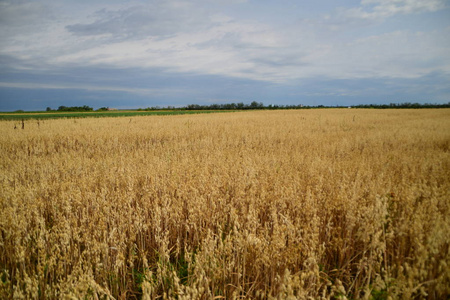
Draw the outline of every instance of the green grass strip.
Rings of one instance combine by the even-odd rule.
[[[54,112],[50,113],[40,112],[9,113],[0,113],[0,120],[13,120],[46,119],[71,118],[78,118],[101,117],[126,117],[139,116],[162,115],[173,115],[194,114],[209,113],[228,112],[232,111],[216,110],[193,111],[179,110],[174,110],[172,111],[119,111],[97,112]]]

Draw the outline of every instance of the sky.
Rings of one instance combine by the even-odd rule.
[[[450,0],[296,0],[189,0],[125,0],[0,0],[0,111],[29,110],[44,110],[48,107],[71,106],[112,107],[121,109],[222,103],[258,101],[265,104],[292,105],[346,105],[414,102],[425,103],[448,103],[450,99]]]

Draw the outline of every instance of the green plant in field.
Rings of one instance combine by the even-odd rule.
[[[190,111],[180,110],[158,111],[101,111],[89,112],[63,112],[57,111],[49,113],[37,113],[23,112],[19,114],[7,113],[0,113],[0,120],[17,120],[46,119],[74,118],[89,118],[112,117],[120,117],[143,116],[149,116],[153,115],[158,116],[174,115],[195,114],[215,113],[224,112],[228,111]]]
[[[371,295],[372,299],[375,300],[384,300],[388,299],[388,295],[387,290],[383,289],[385,290],[372,290]]]

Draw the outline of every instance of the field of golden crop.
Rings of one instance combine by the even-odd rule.
[[[381,299],[414,298],[445,299],[450,293],[450,110],[374,110],[335,109],[329,110],[260,111],[221,114],[91,119],[68,119],[25,122],[23,130],[12,121],[0,121],[0,298],[47,299],[159,299]]]

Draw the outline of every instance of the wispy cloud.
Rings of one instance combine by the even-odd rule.
[[[65,26],[70,33],[81,36],[95,36],[97,35],[108,36],[112,41],[135,39],[160,38],[169,37],[182,32],[197,31],[206,28],[211,25],[209,18],[205,18],[205,14],[201,8],[196,8],[191,4],[184,2],[155,1],[150,5],[142,5],[129,7],[117,10],[111,10],[105,9],[95,12],[95,21],[90,23],[79,23]]]
[[[9,88],[32,89],[34,90],[39,89],[51,89],[49,90],[58,89],[85,90],[88,91],[98,91],[121,92],[125,92],[135,94],[147,95],[151,95],[160,94],[162,90],[161,89],[154,89],[132,88],[128,88],[122,87],[90,85],[68,84],[53,84],[37,83],[15,82],[0,82],[0,87]],[[167,90],[163,90],[165,92]]]
[[[425,0],[427,1],[419,0],[362,0],[361,3],[363,7],[355,10],[359,10],[363,12],[359,17],[368,18],[384,18],[393,16],[397,14],[406,14],[426,12],[432,12],[440,10],[445,8],[447,4],[445,0]]]

